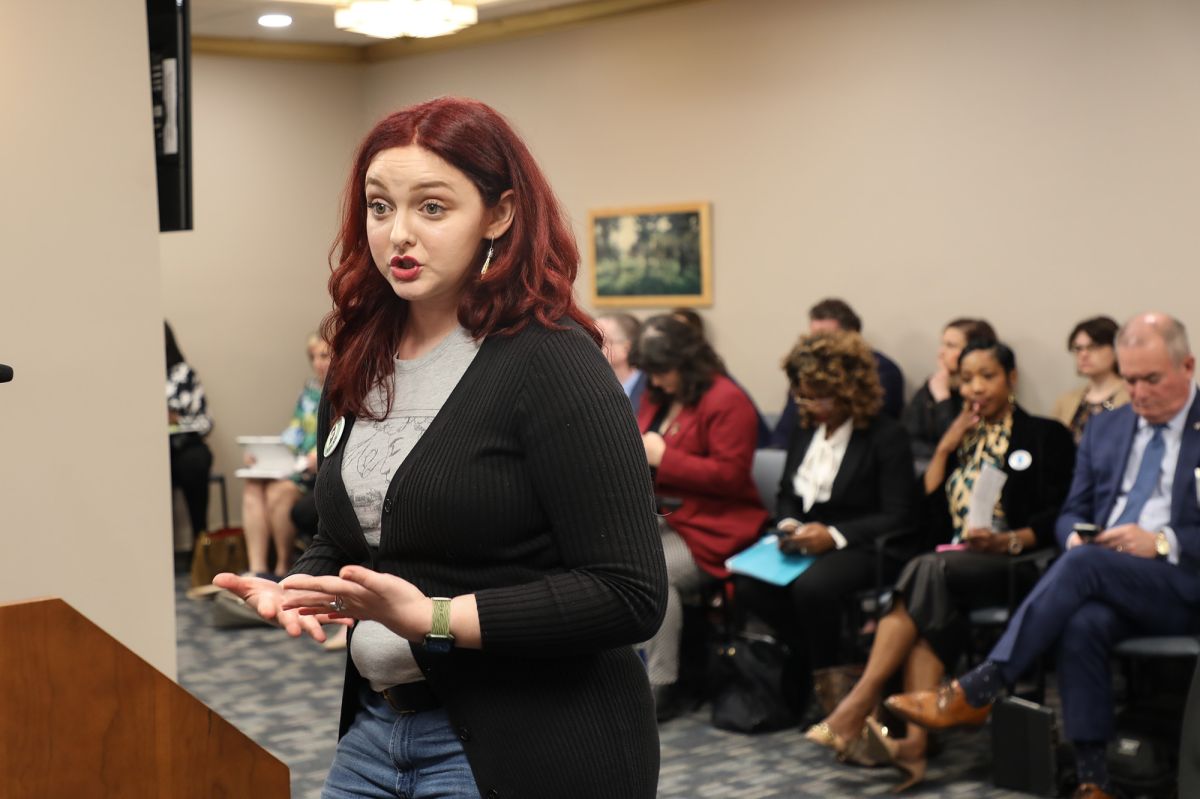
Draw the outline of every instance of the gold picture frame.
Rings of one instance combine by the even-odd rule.
[[[591,269],[591,306],[596,307],[707,307],[712,305],[711,211],[709,202],[695,202],[605,209],[589,211],[587,225],[588,253]]]

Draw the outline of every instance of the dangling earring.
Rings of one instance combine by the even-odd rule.
[[[487,273],[490,263],[494,254],[494,236],[490,241],[488,250],[480,272],[481,277]]]
[[[1015,392],[1010,392],[1008,399],[1010,405],[1015,406],[1016,400]]]

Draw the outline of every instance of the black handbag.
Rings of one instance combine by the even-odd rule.
[[[790,653],[785,645],[768,636],[743,633],[727,638],[716,646],[710,670],[712,682],[712,725],[721,729],[746,733],[773,731],[796,725],[798,721],[798,691],[789,676]]]
[[[1114,739],[1108,743],[1107,762],[1110,781],[1128,797],[1167,797],[1175,795],[1176,779],[1176,769],[1172,749],[1172,742],[1140,731],[1118,731]]]

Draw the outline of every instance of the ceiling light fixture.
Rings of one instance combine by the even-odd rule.
[[[292,23],[292,18],[285,14],[264,14],[257,19],[260,26],[271,28],[282,28],[289,27]]]
[[[335,24],[340,29],[378,38],[391,38],[406,37],[427,38],[445,35],[477,23],[478,19],[474,5],[448,0],[356,0],[344,8],[338,8],[335,13]]]

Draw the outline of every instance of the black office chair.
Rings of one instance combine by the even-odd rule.
[[[1185,705],[1183,719],[1183,730],[1180,744],[1178,774],[1178,789],[1180,797],[1193,797],[1200,796],[1200,661],[1195,669]]]

